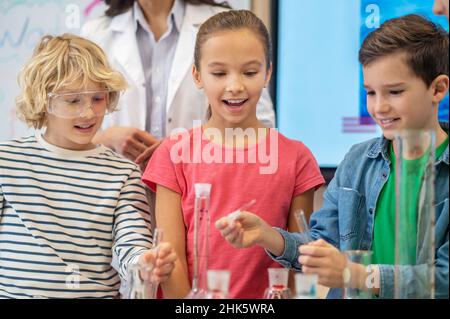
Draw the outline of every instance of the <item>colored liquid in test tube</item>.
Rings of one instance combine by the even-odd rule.
[[[193,246],[194,258],[192,280],[192,287],[186,299],[205,299],[207,294],[207,276],[209,252],[210,211],[209,210],[211,191],[211,184],[201,183],[197,183],[194,185],[195,191],[194,216],[194,248]]]
[[[302,239],[305,243],[308,243],[312,241],[312,240],[308,223],[307,223],[305,215],[303,210],[300,210],[294,213],[297,221],[298,226],[300,235]]]
[[[282,268],[268,268],[269,282],[269,287],[265,291],[263,298],[266,299],[290,299],[291,295],[288,286],[288,278],[289,276],[288,269]]]
[[[229,290],[230,276],[231,276],[230,271],[226,270],[207,270],[207,284],[208,292],[206,298],[209,299],[228,299]]]

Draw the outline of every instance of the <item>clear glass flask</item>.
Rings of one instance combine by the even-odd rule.
[[[317,299],[318,275],[297,273],[295,275],[295,286],[296,292],[295,299]]]
[[[268,268],[269,282],[269,286],[266,290],[264,294],[264,299],[288,299],[291,297],[290,290],[288,287],[288,281],[289,273],[288,269],[282,268]]]
[[[210,202],[211,184],[201,183],[194,184],[195,190],[194,223],[194,266],[191,292],[185,297],[188,299],[205,299],[207,295],[207,277],[209,248],[209,239],[210,219],[209,208]]]
[[[154,268],[154,263],[150,263],[146,264],[135,264],[129,265],[128,272],[128,291],[126,295],[126,299],[157,299],[157,291],[159,284],[151,282],[151,274]],[[163,233],[161,229],[155,228],[153,236],[153,245],[152,249],[157,253],[158,246],[162,239],[162,235]]]
[[[344,281],[344,299],[372,299],[372,292],[371,288],[374,288],[368,286],[369,281],[366,279],[370,272],[370,264],[371,266],[373,252],[365,250],[348,250],[343,252],[347,260],[346,268],[343,273]],[[365,268],[364,269],[363,277],[361,279],[361,267]]]
[[[230,271],[226,270],[207,270],[207,286],[208,290],[206,299],[227,299],[229,295]]]
[[[435,209],[434,205],[435,147],[435,132],[430,130],[404,130],[398,132],[395,137],[396,168],[396,219],[395,250],[394,297],[401,299],[419,298],[424,299],[434,298],[435,288],[434,266],[435,262]]]
[[[148,275],[153,269],[153,265],[144,265],[134,264],[129,266],[128,272],[129,276],[129,291],[126,297],[128,299],[156,299],[156,295],[153,295],[153,291],[155,290],[154,286],[158,286],[150,281],[150,277]]]

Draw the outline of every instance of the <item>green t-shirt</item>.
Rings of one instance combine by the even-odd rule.
[[[379,196],[376,207],[376,211],[374,225],[374,235],[372,247],[373,254],[372,264],[395,264],[395,245],[396,205],[396,184],[395,180],[396,174],[396,159],[393,148],[392,143],[390,145],[390,175]],[[410,180],[406,180],[407,186],[414,195],[411,199],[411,203],[417,203],[421,185],[421,179],[423,175],[423,162],[427,160],[423,157],[413,160],[407,161],[405,165],[406,170],[416,171],[417,178]],[[417,231],[417,220],[416,209],[411,205],[408,214],[409,225],[402,230],[405,238],[415,239]],[[436,150],[436,158],[441,157],[450,142],[448,137]],[[407,246],[409,250],[408,256],[412,256],[415,261],[416,247],[416,242],[409,241]]]

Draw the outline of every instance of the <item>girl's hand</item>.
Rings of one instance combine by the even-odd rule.
[[[244,248],[252,246],[255,244],[259,244],[262,240],[262,236],[265,228],[270,228],[267,223],[257,216],[251,213],[242,211],[234,221],[230,221],[229,217],[224,217],[216,221],[215,225],[217,229],[219,229],[223,237],[233,246],[237,248]]]
[[[170,243],[164,242],[158,245],[156,249],[149,250],[145,252],[139,257],[139,263],[141,266],[154,264],[154,268],[152,269],[151,274],[140,274],[144,278],[148,278],[150,275],[150,280],[155,283],[161,283],[166,281],[170,276],[175,266],[175,262],[177,259],[176,253],[174,251]]]
[[[302,263],[302,272],[306,274],[318,274],[318,283],[331,288],[344,288],[344,271],[347,266],[347,258],[336,248],[322,239],[320,239],[299,247],[300,256],[298,260],[301,265]]]

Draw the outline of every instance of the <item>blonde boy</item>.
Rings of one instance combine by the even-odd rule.
[[[152,243],[152,235],[145,190],[140,182],[141,174],[137,166],[105,147],[93,144],[92,139],[100,126],[105,115],[115,110],[120,93],[127,87],[121,74],[111,69],[102,50],[92,42],[76,36],[66,34],[58,37],[45,36],[36,48],[31,60],[24,67],[20,76],[21,93],[17,100],[18,116],[30,126],[39,130],[36,135],[0,143],[0,298],[118,298],[121,281],[125,283],[128,266],[133,263],[155,262],[155,252],[150,250]],[[164,244],[158,252],[158,266],[152,274],[152,280],[163,281],[171,271],[176,257],[168,244]]]

